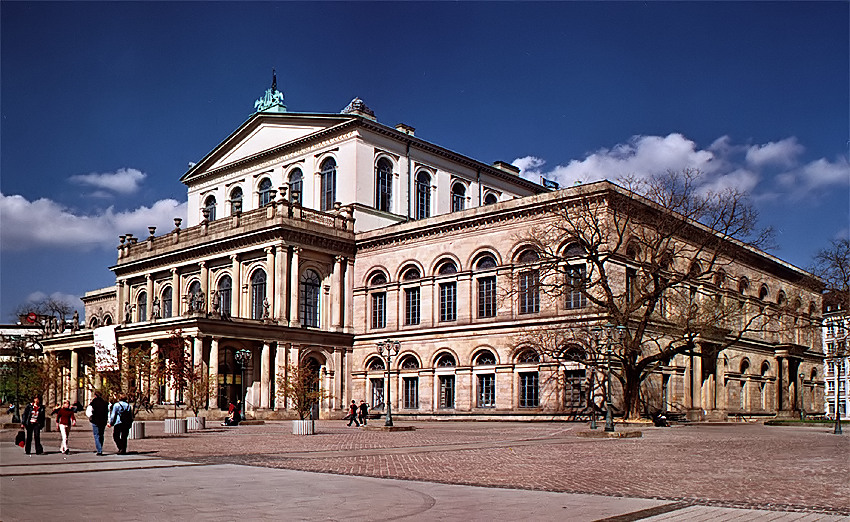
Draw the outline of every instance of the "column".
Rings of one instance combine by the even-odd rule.
[[[159,355],[160,349],[158,341],[155,340],[151,342],[151,349],[150,353],[152,382],[150,386],[150,400],[151,404],[159,404],[160,400],[159,393],[159,373],[160,364]]]
[[[193,363],[193,368],[197,368],[202,366],[203,362],[203,338],[200,336],[195,336],[192,343]]]
[[[120,355],[120,376],[121,386],[123,390],[127,390],[129,387],[129,347],[119,343],[117,347]]]
[[[172,290],[172,317],[179,317],[183,311],[181,308],[182,298],[182,293],[180,287],[180,280],[178,270],[176,267],[171,268]]]
[[[335,256],[334,261],[331,282],[331,302],[330,321],[332,331],[340,331],[341,327],[341,309],[340,311],[342,287],[341,286],[341,268],[343,260],[343,256]]]
[[[208,371],[210,387],[210,399],[208,408],[218,407],[218,397],[219,393],[218,384],[219,362],[219,338],[213,336],[211,339]]]
[[[353,300],[354,278],[354,258],[348,258],[344,275],[344,300],[345,304],[343,312],[345,331],[349,334],[353,329]]]
[[[275,355],[275,390],[278,398],[275,402],[275,410],[282,410],[286,408],[286,402],[282,395],[282,391],[285,385],[286,367],[286,346],[282,343],[278,343]]]
[[[783,363],[784,357],[776,356],[777,366],[775,388],[776,398],[775,409],[777,414],[784,409],[782,389],[784,385],[783,372],[784,372]]]
[[[299,260],[301,248],[297,247],[293,247],[291,265],[290,294],[290,311],[289,326],[295,328],[300,327],[298,308],[299,278],[300,274],[299,268],[300,258]]]
[[[231,263],[232,291],[231,294],[231,317],[240,317],[240,305],[239,307],[241,292],[241,286],[240,263],[237,254],[230,255]]]
[[[115,324],[124,324],[125,322],[124,305],[125,301],[124,297],[125,281],[123,280],[118,280],[116,286],[116,297],[117,301],[116,306],[116,313],[117,317],[115,319]]]
[[[200,278],[201,290],[204,296],[203,311],[204,313],[208,309],[209,297],[208,286],[208,269],[204,260],[199,262],[200,272]]]
[[[345,404],[343,401],[346,379],[347,372],[345,372],[343,367],[344,361],[343,357],[344,353],[344,348],[336,348],[333,355],[334,361],[334,382],[331,408],[336,409],[343,409]],[[368,396],[362,398],[369,400]]]
[[[275,263],[275,255],[273,247],[265,247],[266,259],[266,271],[267,275],[266,296],[268,298],[270,307],[269,314],[269,319],[274,319],[276,316],[275,311],[277,308],[277,301],[275,289],[276,276]]]
[[[79,355],[77,350],[71,350],[70,355],[70,388],[69,399],[73,405],[73,403],[78,400],[79,366]]]
[[[274,265],[274,283],[275,283],[273,291],[274,296],[272,318],[278,321],[280,325],[288,325],[288,320],[286,316],[287,294],[286,262],[288,255],[285,243],[280,242],[275,246]]]
[[[290,367],[297,366],[299,363],[299,346],[294,344],[295,343],[290,343],[288,348],[287,361],[287,366]],[[292,407],[291,401],[287,401],[287,409]],[[287,368],[287,378],[289,378],[289,372]]]
[[[269,397],[270,399],[270,341],[263,341],[261,356],[261,364],[260,395],[259,408],[268,409],[270,404]]]
[[[151,318],[153,309],[154,289],[154,284],[152,274],[146,274],[146,311],[147,317],[139,318],[143,321],[147,321]]]

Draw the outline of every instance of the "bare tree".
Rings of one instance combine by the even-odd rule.
[[[12,314],[15,319],[25,323],[28,314],[35,314],[37,324],[41,326],[45,334],[53,327],[53,321],[57,324],[65,322],[66,318],[74,312],[75,307],[64,301],[49,296],[39,300],[20,304],[14,308]]]
[[[299,419],[303,420],[309,416],[314,404],[326,397],[326,393],[320,388],[319,375],[316,369],[303,362],[298,365],[290,365],[279,375],[282,385],[276,394],[280,400],[289,402],[298,415]]]
[[[828,291],[833,293],[844,310],[850,309],[850,239],[845,238],[832,241],[829,247],[822,249],[816,254],[811,272],[823,279]]]
[[[624,417],[633,418],[642,415],[641,386],[654,372],[680,354],[711,356],[740,340],[744,334],[780,330],[779,311],[766,306],[752,306],[737,292],[736,284],[727,278],[724,268],[741,256],[751,256],[771,242],[770,230],[756,230],[757,214],[745,194],[730,188],[719,192],[704,191],[699,185],[701,173],[693,168],[639,180],[630,177],[619,181],[624,188],[606,182],[583,187],[574,195],[557,201],[544,224],[535,227],[520,240],[533,246],[540,258],[533,267],[539,274],[534,284],[539,292],[585,312],[580,327],[568,327],[560,342],[547,341],[549,357],[576,361],[593,368],[606,363],[607,344],[594,340],[589,327],[607,324],[624,332],[612,344],[612,377],[621,383]],[[534,345],[529,336],[552,335],[545,326],[527,331],[517,342]],[[507,294],[515,296],[529,290],[521,284]]]

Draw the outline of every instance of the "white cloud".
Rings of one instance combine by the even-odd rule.
[[[146,178],[146,174],[136,169],[128,168],[130,169],[120,169],[115,172],[103,173],[96,173],[73,175],[68,180],[76,184],[94,187],[100,189],[93,194],[98,197],[102,197],[109,194],[106,190],[120,194],[131,194],[137,191],[142,181]]]
[[[85,250],[97,248],[114,248],[118,243],[118,236],[129,232],[139,237],[147,237],[147,226],[155,226],[162,230],[171,230],[174,217],[186,218],[187,204],[171,199],[159,200],[149,207],[142,206],[133,210],[117,211],[112,206],[97,214],[81,215],[51,200],[43,198],[31,202],[19,195],[0,195],[0,249],[20,251],[50,247],[58,247]]]
[[[850,167],[846,158],[840,158],[833,162],[821,159],[799,166],[799,159],[805,150],[794,136],[766,144],[745,145],[735,144],[729,136],[722,136],[703,149],[679,133],[674,133],[666,136],[635,136],[626,142],[598,150],[579,160],[571,160],[566,164],[547,169],[543,159],[533,156],[520,157],[512,163],[521,168],[521,176],[539,183],[540,176],[557,181],[563,187],[606,179],[614,181],[625,176],[643,178],[670,170],[679,171],[685,168],[697,168],[703,173],[699,181],[701,191],[721,192],[730,188],[751,193],[757,199],[774,199],[783,195],[795,199],[811,195],[824,188],[850,185]]]
[[[58,292],[54,292],[48,295],[47,293],[40,291],[36,291],[29,294],[25,299],[25,303],[37,303],[44,300],[49,297],[56,301],[67,304],[73,308],[78,308],[82,309],[82,302],[79,296]]]
[[[785,167],[790,167],[796,164],[798,157],[804,152],[804,147],[798,143],[796,137],[790,137],[777,142],[771,142],[761,145],[754,145],[749,148],[746,153],[746,161],[751,165],[757,167],[768,165],[777,165]]]

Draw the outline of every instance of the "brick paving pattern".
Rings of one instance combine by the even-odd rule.
[[[575,436],[578,431],[587,431],[585,424],[557,423],[404,422],[417,428],[414,432],[385,432],[348,428],[340,421],[320,421],[317,436],[293,436],[289,422],[270,422],[263,426],[215,427],[181,436],[164,436],[161,421],[146,424],[147,439],[129,441],[131,451],[169,459],[208,464],[226,463],[327,473],[493,487],[682,501],[684,505],[712,506],[727,519],[757,520],[761,511],[793,511],[812,514],[811,520],[818,520],[817,513],[850,516],[850,437],[833,435],[830,428],[770,427],[759,425],[693,425],[664,428],[642,428],[642,439],[590,439]],[[91,433],[82,427],[75,430],[70,444],[74,449],[91,447]],[[684,509],[654,518],[660,520],[687,520]],[[4,441],[15,435],[6,430],[2,436]],[[112,441],[107,437],[106,448],[113,453]]]

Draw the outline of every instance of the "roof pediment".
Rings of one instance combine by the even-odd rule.
[[[189,170],[180,180],[187,185],[205,173],[256,155],[262,152],[302,138],[349,120],[351,116],[288,113],[278,114],[256,113]]]

